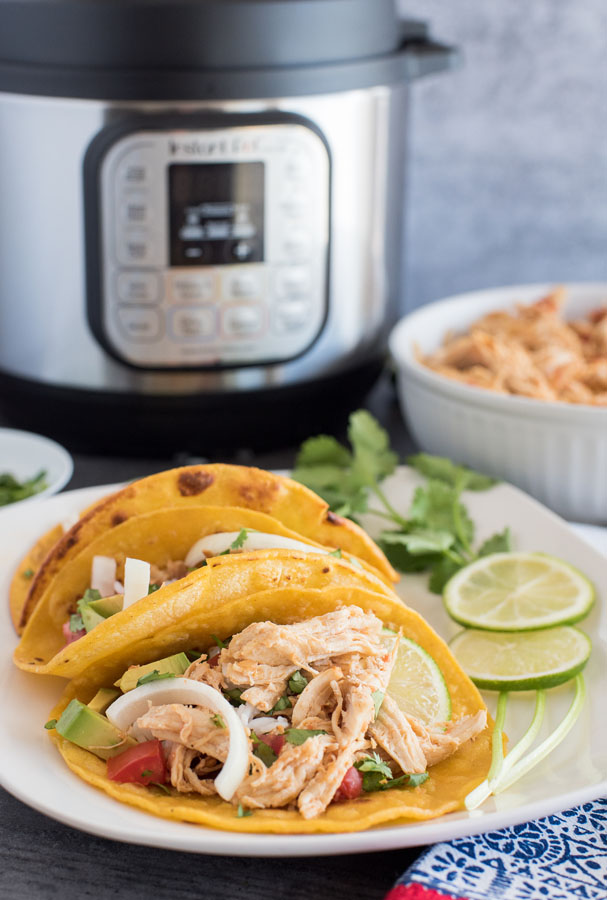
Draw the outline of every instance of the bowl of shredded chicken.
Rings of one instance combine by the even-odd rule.
[[[391,351],[398,368],[401,405],[414,437],[425,451],[446,455],[518,485],[566,517],[596,522],[607,522],[607,284],[582,283],[563,286],[533,285],[485,290],[451,297],[418,309],[396,325],[391,337]]]

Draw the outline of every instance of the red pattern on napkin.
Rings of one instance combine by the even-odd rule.
[[[386,895],[385,900],[466,900],[466,898],[460,897],[456,897],[450,894],[445,894],[425,887],[414,882],[406,885],[397,885]]]

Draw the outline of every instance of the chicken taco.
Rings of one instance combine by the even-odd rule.
[[[18,616],[18,629],[22,630],[55,577],[65,565],[102,534],[113,530],[132,517],[165,508],[181,511],[194,506],[225,506],[245,508],[273,517],[288,529],[323,546],[340,548],[374,567],[386,581],[397,581],[398,577],[380,549],[357,524],[330,511],[327,503],[306,487],[290,479],[256,468],[217,464],[184,467],[161,472],[133,483],[104,499],[85,512],[72,527],[59,537],[35,572]]]
[[[72,677],[76,659],[84,658],[89,649],[108,641],[117,648],[122,640],[137,640],[139,618],[158,615],[156,611],[163,606],[179,609],[203,591],[215,603],[227,602],[272,586],[300,586],[304,587],[359,586],[392,596],[392,588],[379,578],[374,569],[337,549],[331,551],[290,531],[271,517],[251,510],[226,507],[193,507],[180,510],[166,509],[131,518],[95,540],[58,572],[35,610],[14,653],[14,660],[21,669],[39,673],[54,672]],[[69,659],[71,668],[62,668]],[[170,615],[159,621],[171,621]]]
[[[357,587],[320,589],[280,587],[217,606],[205,592],[180,605],[171,622],[163,618],[167,608],[137,618],[138,639],[113,648],[109,642],[95,642],[97,652],[80,659],[73,680],[46,726],[71,771],[117,800],[158,816],[233,831],[296,833],[355,831],[386,823],[410,822],[435,817],[461,808],[466,794],[486,777],[491,755],[486,710],[479,694],[442,641],[419,615],[394,598]]]

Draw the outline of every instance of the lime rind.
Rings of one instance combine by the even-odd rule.
[[[540,553],[498,553],[483,557],[456,573],[445,585],[443,600],[448,615],[460,624],[472,628],[489,631],[515,632],[540,630],[560,625],[572,625],[587,616],[595,601],[595,586],[574,566],[548,554]],[[530,577],[525,583],[525,575]]]
[[[429,653],[412,639],[401,637],[397,655],[388,687],[387,692],[397,704],[403,713],[414,716],[426,725],[449,721],[451,717],[452,707],[450,693],[440,667]]]
[[[518,691],[548,689],[569,681],[583,670],[591,654],[592,645],[589,637],[581,630],[568,625],[548,629],[517,632],[500,632],[472,629],[461,632],[450,641],[450,649],[468,676],[479,688],[495,691]]]

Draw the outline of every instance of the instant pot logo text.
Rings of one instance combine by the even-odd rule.
[[[260,149],[260,141],[258,136],[234,135],[228,137],[208,138],[196,138],[170,139],[169,144],[170,155],[183,157],[210,158],[242,153],[255,152]]]

